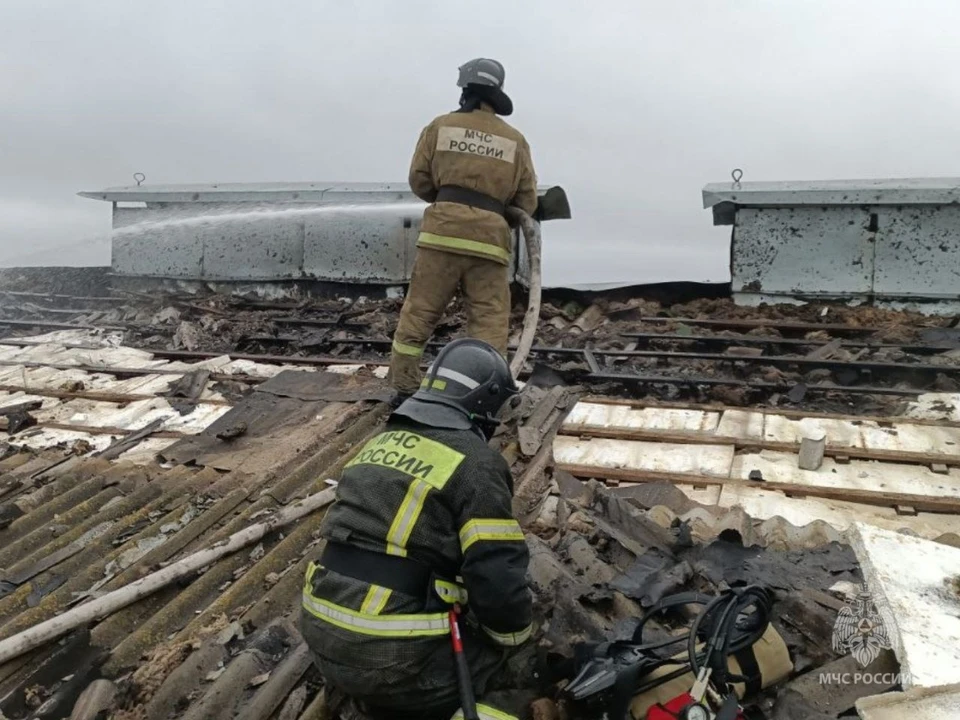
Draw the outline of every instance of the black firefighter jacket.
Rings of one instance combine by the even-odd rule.
[[[529,554],[521,529],[511,513],[512,479],[507,462],[473,431],[440,430],[395,418],[346,465],[337,488],[337,500],[327,513],[320,533],[327,540],[415,560],[433,569],[437,582],[418,597],[336,574],[315,563],[308,568],[303,595],[303,624],[305,636],[325,677],[350,695],[379,704],[456,700],[457,688],[449,635],[448,611],[453,600],[466,601],[472,623],[464,623],[466,650],[478,685],[482,685],[481,673],[493,672],[505,649],[523,643],[532,633],[532,598],[526,582]]]

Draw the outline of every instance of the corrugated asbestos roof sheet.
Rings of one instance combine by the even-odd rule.
[[[30,411],[38,423],[12,436],[8,442],[15,447],[36,450],[71,442],[101,452],[124,437],[151,426],[151,438],[142,440],[125,450],[119,458],[144,463],[152,462],[152,455],[177,442],[181,438],[199,433],[230,411],[233,403],[217,388],[232,380],[251,387],[288,370],[311,373],[317,368],[289,365],[270,365],[221,357],[194,363],[172,362],[154,358],[150,352],[117,346],[115,335],[79,330],[16,339],[30,345],[0,345],[0,414],[21,406],[40,406]],[[189,398],[171,387],[186,379],[202,379]],[[359,365],[330,366],[329,371],[338,375],[358,372]],[[375,374],[383,376],[386,369],[376,369]]]
[[[0,640],[131,582],[273,514],[278,508],[326,487],[325,478],[336,476],[344,454],[374,431],[386,413],[384,404],[371,402],[384,394],[381,380],[355,366],[295,370],[223,358],[191,364],[153,360],[151,354],[113,345],[108,336],[74,331],[30,338],[28,347],[0,345],[0,408],[28,407],[36,423],[10,436],[0,469]],[[7,717],[68,717],[79,693],[101,674],[114,678],[139,667],[138,686],[149,687],[151,671],[163,687],[151,687],[149,702],[134,707],[135,717],[163,717],[214,687],[220,704],[254,699],[261,715],[246,707],[244,717],[270,717],[262,703],[283,702],[310,665],[293,627],[279,618],[296,607],[306,555],[315,544],[314,534],[321,511],[209,566],[189,585],[175,584],[102,620],[0,665],[0,707]],[[191,651],[203,647],[200,664],[168,676]],[[190,716],[214,717],[209,707],[200,705]],[[227,469],[221,459],[232,456],[242,460]],[[244,632],[270,627],[251,641]],[[236,384],[253,391],[237,397]],[[157,462],[156,453],[179,461]],[[104,687],[91,687],[88,700]],[[63,347],[86,343],[87,350]]]
[[[960,535],[960,429],[955,421],[941,419],[945,409],[960,406],[960,395],[940,394],[925,397],[910,406],[908,415],[890,418],[865,418],[823,415],[804,417],[783,412],[699,407],[654,407],[602,398],[580,402],[568,413],[552,446],[557,466],[581,478],[602,478],[614,486],[628,488],[638,483],[669,482],[699,503],[727,508],[740,507],[756,521],[781,517],[800,527],[822,520],[837,531],[837,540],[856,520],[933,539],[949,534]],[[800,468],[800,446],[822,435],[824,457],[815,468]]]

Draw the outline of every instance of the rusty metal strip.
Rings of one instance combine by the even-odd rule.
[[[792,389],[793,385],[758,381],[749,381],[700,376],[668,377],[638,374],[618,373],[595,373],[585,376],[586,380],[602,382],[617,382],[628,384],[702,385],[707,386],[725,385],[743,387],[751,389],[770,390],[786,393]],[[929,390],[859,386],[819,385],[805,385],[807,392],[826,392],[856,394],[868,394],[902,396],[910,397],[925,394]]]
[[[269,364],[278,364],[312,366],[341,365],[386,365],[390,362],[382,358],[360,359],[330,356],[291,356],[268,354],[174,350],[157,349],[145,347],[123,346],[128,349],[151,353],[155,359],[186,360],[205,360],[227,357],[231,360],[244,360]],[[65,370],[81,370],[86,372],[136,376],[145,375],[184,375],[192,370],[187,369],[151,368],[129,368],[102,366],[83,366],[34,362],[20,362],[13,360],[1,360],[0,366],[47,367]],[[258,383],[268,379],[240,374],[228,374],[211,372],[210,380],[226,380],[249,383]],[[28,342],[18,338],[0,338],[0,346],[33,347],[43,345],[36,342]],[[95,350],[101,348],[85,344],[69,343],[52,343],[65,349]],[[579,350],[560,349],[555,352],[580,354]],[[0,327],[5,323],[0,319]]]
[[[0,290],[0,294],[13,297],[37,298],[41,300],[52,300],[57,299],[105,302],[126,303],[126,299],[109,296],[77,296],[65,294],[52,294],[32,292],[20,291]]]
[[[701,334],[686,335],[676,333],[630,332],[621,334],[621,337],[645,341],[655,341],[660,340],[674,342],[730,345],[791,346],[804,346],[815,347],[824,346],[832,341],[795,338],[765,337],[742,335],[733,337],[721,335]],[[941,352],[949,348],[931,346],[918,344],[914,345],[897,343],[876,343],[860,340],[843,340],[839,347],[843,348],[894,349],[921,354]]]
[[[64,391],[48,389],[33,388],[25,386],[0,384],[0,391],[15,393],[20,392],[43,397],[51,397],[66,400],[79,398],[120,404],[142,400],[156,399],[154,395],[140,394],[127,394],[89,391]]]
[[[765,480],[761,485],[763,489],[779,490],[791,497],[819,497],[889,507],[908,506],[920,511],[960,514],[960,498],[899,494],[869,490],[798,485]],[[558,463],[556,467],[580,478],[589,479],[606,479],[640,483],[649,482],[667,482],[690,485],[748,486],[744,482],[698,474],[669,473],[623,468],[606,468],[574,464]]]
[[[151,394],[130,394],[88,391],[62,391],[58,390],[34,388],[16,385],[0,385],[0,391],[14,393],[21,392],[42,397],[51,397],[63,400],[82,399],[120,404],[144,400],[163,399]],[[229,401],[209,399],[197,402],[200,404],[205,404],[227,406],[232,406]],[[179,400],[186,403],[191,401]]]
[[[759,318],[755,319],[684,318],[678,317],[646,316],[640,318],[640,322],[661,324],[668,323],[676,323],[688,325],[733,328],[775,328],[780,330],[801,331],[820,331],[839,332],[855,334],[865,334],[878,332],[882,329],[875,327],[865,327],[834,323],[814,323],[783,321]]]
[[[0,305],[0,310],[6,310],[23,313],[29,315],[68,315],[72,316],[83,315],[89,315],[95,313],[104,313],[105,309],[83,308],[55,308],[36,306],[32,306],[28,307],[12,305]]]
[[[637,350],[625,351],[603,351],[605,356],[640,358],[655,358],[685,360],[700,360],[730,362],[744,362],[771,365],[803,365],[811,367],[834,368],[861,370],[872,370],[895,371],[905,370],[925,372],[946,373],[960,372],[960,365],[939,365],[916,363],[900,363],[876,361],[848,361],[824,359],[800,356],[746,356],[717,353],[697,352],[660,351],[656,350],[644,351]],[[591,351],[584,350],[585,355]]]
[[[153,375],[163,376],[168,375],[186,376],[192,373],[208,372],[208,379],[214,381],[228,381],[249,384],[258,384],[270,379],[262,377],[243,374],[234,374],[209,372],[203,369],[173,369],[160,367],[156,368],[132,368],[94,365],[74,365],[62,363],[48,363],[35,361],[0,360],[0,367],[9,367],[46,368],[65,371],[75,370],[92,374],[101,374],[112,375],[116,377],[145,377]],[[11,343],[5,340],[0,340],[0,346]],[[0,408],[0,413],[6,412],[6,408]],[[222,353],[215,357],[223,357]],[[89,348],[74,348],[78,349],[91,349]]]
[[[386,365],[390,362],[382,358],[373,360],[348,358],[328,356],[309,356],[295,357],[279,355],[263,354],[211,352],[176,350],[158,350],[147,348],[132,348],[144,350],[153,354],[155,358],[168,359],[187,359],[204,360],[227,356],[234,360],[245,360],[270,364],[281,364],[314,366],[363,364],[370,365]]]
[[[113,435],[128,436],[138,431],[122,428],[106,426],[93,426],[77,424],[53,422],[39,422],[30,428],[40,428],[56,430],[74,431],[94,435]],[[186,436],[187,434],[179,431],[169,430],[157,430],[151,433],[153,438],[178,439]],[[0,421],[0,431],[4,428],[1,420]]]
[[[125,330],[127,326],[111,325],[88,325],[69,323],[61,323],[49,321],[40,321],[13,319],[0,318],[0,325],[18,327],[32,327],[56,329],[99,330]]]
[[[331,346],[342,345],[365,345],[388,348],[392,345],[392,341],[378,338],[355,338],[321,339],[310,344]],[[530,349],[531,353],[539,354],[574,355],[582,355],[583,351],[579,348],[563,348],[540,346],[534,346]],[[428,349],[441,349],[447,343],[436,341],[430,341],[424,347]],[[511,352],[517,349],[516,344],[510,344],[507,349]],[[604,355],[607,351],[594,350],[594,354]],[[341,357],[340,362],[349,364],[351,360]],[[275,340],[278,338],[269,338]]]

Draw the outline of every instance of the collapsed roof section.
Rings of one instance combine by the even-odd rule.
[[[410,279],[424,203],[403,183],[334,183],[330,182],[134,186],[79,193],[84,197],[113,203],[112,269],[117,275],[197,281],[250,282],[311,281],[376,285],[403,285]],[[542,220],[570,219],[571,214],[565,191],[558,186],[542,186],[539,191]],[[526,249],[515,231],[511,277],[522,285],[528,285],[529,270]]]
[[[9,435],[0,471],[0,710],[11,720],[39,717],[136,718],[310,718],[324,702],[323,685],[295,625],[304,565],[320,551],[316,530],[325,508],[327,481],[385,420],[383,374],[399,301],[301,299],[284,303],[211,295],[146,296],[97,284],[97,273],[77,273],[75,287],[13,270],[0,300],[0,410]],[[864,696],[886,692],[896,680],[836,686],[817,679],[864,671],[889,680],[896,675],[898,656],[884,652],[867,670],[833,647],[830,633],[865,560],[844,544],[857,522],[893,532],[890,542],[960,544],[958,335],[941,320],[870,308],[737,308],[725,300],[666,307],[645,299],[555,304],[547,298],[522,398],[494,443],[514,469],[515,507],[532,551],[530,578],[550,652],[569,653],[571,638],[599,640],[628,637],[638,616],[665,593],[693,589],[714,592],[725,583],[760,582],[777,591],[774,623],[790,649],[796,673],[782,694],[835,717]],[[59,637],[37,635],[42,623],[96,610],[137,579],[189,566],[204,561],[150,594],[92,618]],[[897,622],[900,661],[910,666],[925,641],[911,624]],[[297,511],[308,497],[318,502],[298,521],[250,533]],[[938,571],[940,607],[953,610],[947,567]],[[207,553],[238,533],[253,541],[210,559]],[[439,339],[457,334],[463,315],[455,309]],[[903,594],[886,581],[870,591],[895,600]],[[935,683],[960,681],[946,672]]]
[[[284,717],[309,718],[324,701],[323,687],[296,627],[297,599],[305,566],[321,549],[315,532],[329,499],[325,482],[381,425],[386,415],[380,366],[302,364],[292,357],[286,368],[222,356],[194,363],[171,361],[118,344],[116,335],[92,330],[69,331],[0,341],[4,370],[0,414],[29,413],[34,423],[8,428],[10,449],[0,464],[0,566],[0,708],[8,718],[63,717],[80,707],[112,711],[115,718],[222,717],[267,720],[280,710]],[[811,674],[846,667],[829,645],[829,630],[844,596],[835,583],[860,581],[854,553],[838,544],[853,521],[941,540],[958,535],[955,469],[937,476],[923,466],[934,461],[956,465],[956,426],[914,406],[915,417],[878,420],[754,413],[711,406],[670,407],[581,398],[581,388],[528,386],[495,444],[515,470],[515,507],[531,548],[530,580],[551,652],[566,653],[577,636],[599,641],[629,635],[634,621],[663,594],[689,587],[721,587],[726,582],[763,582],[777,589],[783,605],[774,622],[799,665],[789,688],[803,688]],[[829,435],[823,467],[805,474],[795,468],[803,435],[824,427]],[[114,605],[135,579],[155,579],[159,568],[178,581]],[[67,620],[102,606],[114,608],[72,629]],[[278,524],[307,500],[316,503],[298,522]],[[754,454],[739,450],[768,442],[778,449]],[[53,617],[62,621],[53,635],[37,632]],[[866,684],[850,701],[888,688]],[[841,452],[856,458],[836,477]],[[763,467],[763,481],[749,478],[750,467]],[[690,531],[686,542],[676,539],[677,527]],[[899,512],[909,502],[916,514]]]
[[[960,178],[853,180],[822,182],[739,182],[708,184],[703,190],[703,206],[712,210],[715,225],[734,225],[731,242],[732,291],[737,302],[751,306],[764,302],[799,302],[811,299],[839,299],[915,308],[934,314],[956,314],[960,308],[960,265],[955,260],[960,254]]]

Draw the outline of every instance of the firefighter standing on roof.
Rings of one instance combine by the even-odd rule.
[[[536,178],[527,141],[523,135],[499,117],[512,114],[512,102],[503,90],[505,72],[500,62],[480,58],[459,67],[460,110],[436,118],[421,133],[410,168],[409,181],[413,193],[431,205],[425,210],[410,285],[393,340],[390,379],[402,399],[419,389],[420,379],[419,363],[426,343],[459,287],[466,305],[468,336],[486,341],[506,357],[509,330],[510,296],[508,272],[513,236],[505,216],[506,207],[515,206],[533,216],[537,208]]]
[[[527,668],[515,669],[529,649],[517,655],[516,649],[532,635],[532,596],[527,586],[528,548],[511,508],[512,480],[506,461],[487,444],[498,422],[493,417],[518,392],[504,358],[490,345],[467,337],[450,343],[437,357],[421,389],[394,412],[382,433],[371,440],[347,463],[338,484],[336,502],[327,513],[320,531],[327,543],[321,557],[308,568],[303,595],[302,633],[326,682],[352,699],[363,713],[376,718],[449,720],[460,705],[447,613],[453,603],[465,604],[470,622],[459,622],[476,695],[489,701],[488,691],[516,687]],[[481,706],[481,718],[512,718],[488,705]],[[514,657],[509,671],[503,667],[508,653]]]

